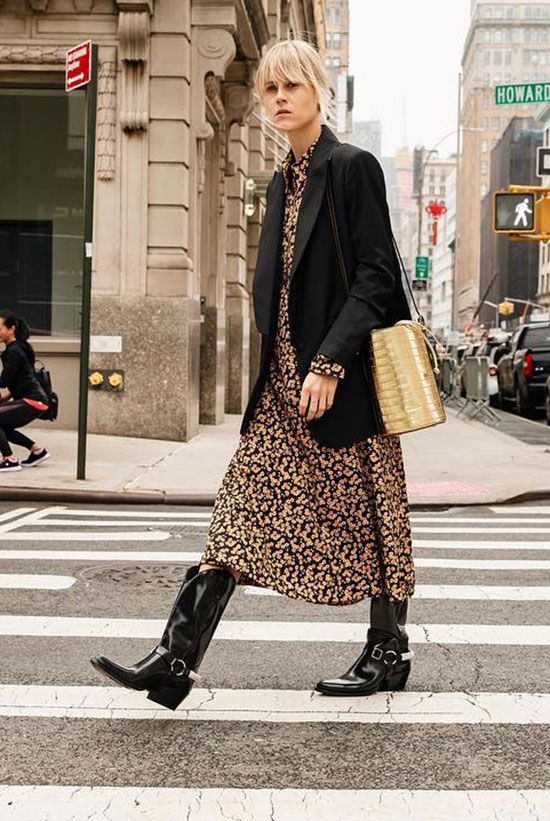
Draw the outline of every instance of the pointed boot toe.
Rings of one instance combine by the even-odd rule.
[[[166,677],[169,671],[169,667],[161,654],[155,648],[143,659],[130,667],[121,665],[102,655],[92,657],[90,661],[94,668],[105,677],[121,686],[140,691],[149,689],[158,686]]]

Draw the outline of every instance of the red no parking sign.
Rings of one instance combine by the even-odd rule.
[[[66,52],[65,83],[65,88],[67,92],[74,90],[88,84],[91,78],[91,41],[86,41],[72,48]]]

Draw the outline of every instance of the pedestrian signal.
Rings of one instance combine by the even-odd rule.
[[[535,231],[535,193],[522,193],[494,192],[493,226],[496,233],[527,233]]]

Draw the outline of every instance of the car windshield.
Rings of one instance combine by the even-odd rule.
[[[550,325],[542,327],[531,327],[527,329],[522,341],[522,347],[531,348],[543,348],[550,347]]]

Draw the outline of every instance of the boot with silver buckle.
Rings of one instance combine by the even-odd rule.
[[[400,690],[404,689],[411,669],[410,659],[415,655],[409,648],[408,637],[405,627],[409,599],[393,600],[386,596],[371,598],[370,617],[370,625],[367,632],[367,641],[359,657],[349,670],[340,678],[320,681],[315,687],[316,691],[328,695],[344,696],[369,695],[377,691]]]
[[[197,671],[225,608],[234,590],[236,582],[232,573],[222,568],[201,571],[197,565],[188,569],[171,611],[159,644],[144,658],[131,667],[122,666],[104,656],[98,656],[91,659],[92,664],[100,673],[118,684],[135,690],[148,691],[148,698],[174,711],[189,693],[194,683],[200,679]]]
[[[366,644],[361,654],[348,671],[339,678],[322,680],[316,684],[315,690],[325,695],[340,696],[367,696],[379,691],[403,689],[410,670],[410,658],[414,654],[410,651],[401,653],[398,639],[392,638],[383,642]]]

